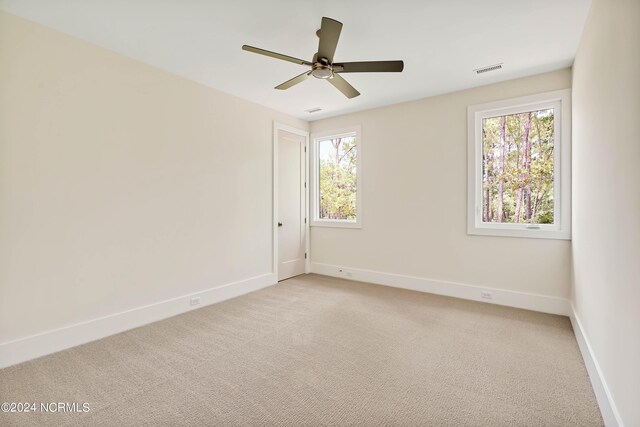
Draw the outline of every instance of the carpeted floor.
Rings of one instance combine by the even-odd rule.
[[[603,424],[568,318],[313,275],[307,275],[285,281],[276,286],[39,359],[0,370],[0,402],[89,402],[90,412],[70,414],[0,414],[0,425],[175,426],[179,425],[248,426],[266,425],[459,426],[599,426]]]

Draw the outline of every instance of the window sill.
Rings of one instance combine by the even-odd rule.
[[[503,226],[497,227],[478,227],[472,226],[468,228],[467,234],[472,235],[506,237],[533,238],[542,239],[571,240],[571,235],[570,231],[562,230],[546,229],[542,228],[538,229],[527,229],[526,226],[519,226],[511,228],[507,228]]]
[[[333,220],[312,220],[310,224],[311,227],[321,227],[340,228],[344,228],[361,229],[362,228],[361,224],[357,221]]]

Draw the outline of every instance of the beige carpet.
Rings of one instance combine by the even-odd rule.
[[[602,426],[602,421],[568,318],[307,274],[251,294],[0,371],[0,401],[41,402],[89,402],[90,412],[77,414],[0,414],[0,425],[83,425],[112,426],[243,425],[480,426]]]

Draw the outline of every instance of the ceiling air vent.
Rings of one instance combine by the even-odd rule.
[[[322,108],[316,107],[314,108],[310,108],[312,109],[305,110],[305,112],[310,113],[314,113],[322,110]]]
[[[478,74],[480,74],[492,71],[498,70],[502,68],[503,63],[498,63],[500,64],[496,64],[487,66],[477,69],[473,70]]]

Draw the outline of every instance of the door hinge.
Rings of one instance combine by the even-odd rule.
[[[306,154],[307,150],[306,145],[304,148],[304,151]]]
[[[307,254],[305,251],[305,259],[307,259]]]
[[[307,183],[305,181],[304,186],[305,189],[307,187]]]
[[[305,217],[304,219],[304,223],[306,224],[307,223],[307,219]]]

